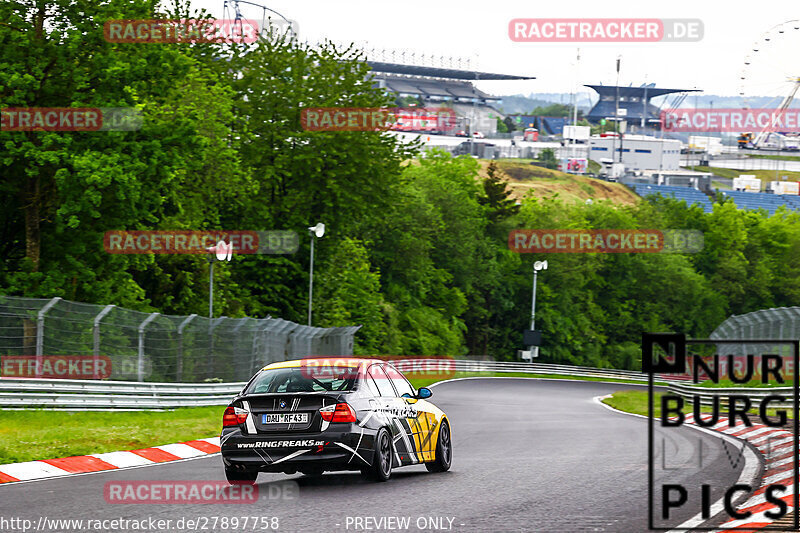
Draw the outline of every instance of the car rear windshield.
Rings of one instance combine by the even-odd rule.
[[[243,392],[247,394],[282,393],[337,391],[335,392],[349,391],[353,390],[357,375],[356,369],[344,369],[334,372],[315,372],[305,367],[294,367],[290,368],[278,368],[262,370]]]

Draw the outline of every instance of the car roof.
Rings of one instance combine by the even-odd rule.
[[[262,370],[284,368],[296,368],[303,365],[307,365],[312,361],[317,362],[321,366],[333,366],[355,368],[375,363],[387,363],[387,361],[375,358],[360,358],[345,356],[325,356],[321,357],[313,357],[294,360],[283,361],[271,363],[263,367]]]

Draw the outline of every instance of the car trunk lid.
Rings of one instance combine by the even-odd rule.
[[[296,394],[270,393],[246,396],[241,398],[242,402],[247,403],[256,432],[260,434],[302,432],[317,432],[321,430],[322,420],[319,409],[326,406],[334,405],[339,401],[337,395],[317,394]]]

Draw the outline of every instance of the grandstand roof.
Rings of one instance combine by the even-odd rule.
[[[459,80],[531,80],[536,78],[531,76],[524,76],[501,74],[434,67],[369,61],[368,63],[374,72],[420,76]]]
[[[403,76],[381,75],[372,76],[374,82],[392,92],[397,93],[418,95],[427,98],[435,97],[451,99],[476,99],[486,101],[492,101],[499,100],[499,98],[480,91],[468,82],[443,79],[434,79]]]
[[[652,98],[668,94],[693,92],[700,91],[696,89],[674,89],[656,88],[654,83],[637,87],[631,87],[596,85],[584,85],[597,91],[600,97],[598,101],[585,117],[590,121],[596,122],[602,119],[614,117],[617,105],[621,112],[619,117],[639,122],[643,117],[647,120],[658,121],[660,110],[657,106],[649,103]],[[619,100],[617,103],[617,90],[619,90]]]
[[[624,86],[619,86],[619,96],[628,98],[631,97],[642,97],[646,96],[648,100],[654,97],[675,93],[688,92],[701,92],[701,89],[674,89],[656,88],[654,83],[637,87]],[[592,85],[587,84],[583,86],[591,88],[601,95],[610,95],[616,97],[618,86]]]

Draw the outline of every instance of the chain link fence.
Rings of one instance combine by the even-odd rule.
[[[757,339],[770,340],[793,340],[800,339],[800,307],[784,307],[760,310],[741,315],[734,315],[730,317],[717,327],[710,335],[710,339],[731,340],[753,340]],[[719,354],[745,355],[749,354],[758,355],[766,353],[777,354],[788,357],[792,355],[791,346],[786,344],[727,344],[722,342],[717,344],[717,349]]]
[[[73,302],[59,298],[45,299],[0,296],[0,356],[8,362],[0,367],[0,376],[48,377],[41,364],[50,356],[81,356],[79,363],[89,360],[93,375],[83,378],[160,382],[247,381],[258,368],[272,362],[314,355],[352,355],[355,332],[362,326],[327,328],[311,327],[276,318],[207,318],[196,315],[180,316],[141,312],[117,307]],[[62,366],[66,368],[68,363],[78,368],[76,361],[67,361]]]

